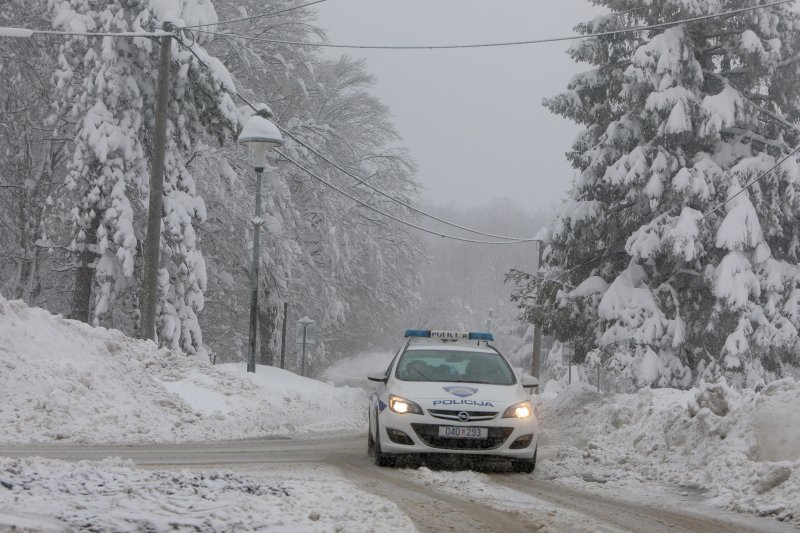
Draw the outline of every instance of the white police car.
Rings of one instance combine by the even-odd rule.
[[[494,340],[490,333],[419,330],[407,330],[405,336],[410,338],[398,352],[383,375],[369,376],[370,380],[377,382],[370,399],[368,449],[378,466],[394,466],[398,456],[408,454],[438,454],[480,456],[511,459],[513,470],[530,473],[535,467],[538,439],[538,424],[531,401],[530,390],[538,384],[537,379],[527,376],[519,380],[507,360],[489,342]]]

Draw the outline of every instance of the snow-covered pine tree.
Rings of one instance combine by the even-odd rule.
[[[800,116],[800,18],[787,4],[665,28],[582,39],[569,49],[574,61],[589,63],[593,68],[573,78],[566,92],[544,102],[549,109],[584,126],[567,155],[577,172],[569,197],[546,238],[545,270],[537,276],[518,275],[520,286],[516,297],[532,319],[541,319],[558,340],[572,342],[578,357],[602,358],[641,384],[688,386],[699,379],[732,372],[751,385],[781,373],[782,364],[797,362],[800,321],[800,216],[800,175],[794,158],[732,200],[743,187],[800,144],[796,122]],[[584,34],[718,13],[765,3],[758,0],[683,1],[598,0],[612,12],[577,27]],[[703,219],[718,203],[731,199],[722,210]]]
[[[73,315],[84,320],[105,321],[123,290],[137,291],[133,274],[139,241],[148,192],[150,147],[154,117],[158,56],[158,41],[143,37],[93,38],[66,37],[58,58],[59,67],[54,76],[56,111],[69,114],[75,122],[74,149],[67,183],[71,192],[63,200],[71,212],[75,228],[74,249],[81,251],[82,263],[76,279]],[[230,75],[220,62],[203,51],[201,35],[191,53],[173,40],[170,99],[166,153],[159,310],[157,329],[160,343],[192,353],[202,351],[202,339],[196,313],[203,308],[206,283],[205,265],[195,237],[194,224],[205,219],[205,208],[185,163],[199,141],[209,137],[222,138],[237,121],[237,111],[226,91],[235,91]],[[69,0],[50,3],[53,28],[77,31],[127,32],[157,30],[161,20],[191,25],[217,22],[216,14],[210,0],[140,0],[128,2]],[[133,309],[125,309],[124,320],[113,324],[132,333]]]

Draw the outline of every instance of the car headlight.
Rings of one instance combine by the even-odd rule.
[[[423,415],[422,408],[416,403],[398,396],[393,395],[389,397],[389,406],[392,411],[399,414],[406,414],[410,413]]]
[[[528,418],[532,415],[533,411],[530,401],[525,401],[511,406],[506,409],[503,415],[503,418],[514,418],[523,419]]]

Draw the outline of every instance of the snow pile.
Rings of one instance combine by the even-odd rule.
[[[704,383],[689,391],[644,388],[635,394],[603,396],[595,392],[584,382],[569,386],[556,396],[544,399],[541,408],[544,426],[558,432],[558,440],[540,464],[544,476],[569,478],[573,481],[601,482],[656,480],[709,492],[712,502],[738,511],[774,516],[781,520],[800,523],[800,428],[800,383],[788,378],[769,384],[759,392],[732,389],[723,381],[713,384]]]
[[[175,442],[296,434],[315,431],[360,430],[364,427],[365,397],[361,390],[335,387],[271,367],[258,366],[256,374],[246,374],[244,364],[211,365],[166,349],[159,350],[154,343],[128,338],[118,331],[99,328],[54,316],[41,309],[29,308],[21,301],[9,301],[0,297],[0,442],[17,443],[58,441],[89,443]]]
[[[86,530],[95,531],[164,531],[181,530],[204,531],[373,531],[376,523],[391,531],[415,531],[413,525],[394,503],[361,491],[346,482],[312,477],[299,480],[264,480],[229,472],[213,472],[197,473],[135,469],[132,462],[111,458],[98,463],[80,462],[75,464],[38,458],[20,460],[0,459],[0,528],[45,531]]]
[[[336,385],[345,385],[365,387],[371,389],[373,384],[367,380],[367,375],[383,375],[391,362],[394,354],[390,352],[365,352],[337,361],[326,369],[323,374],[323,379]]]

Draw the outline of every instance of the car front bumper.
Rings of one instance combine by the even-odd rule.
[[[483,421],[463,422],[440,419],[429,415],[407,414],[397,414],[386,408],[379,416],[380,441],[381,451],[388,454],[446,454],[492,456],[499,456],[514,459],[531,459],[534,455],[538,441],[538,422],[534,414],[527,419],[498,418]],[[483,427],[488,428],[488,439],[443,438],[438,436],[439,426]],[[397,431],[402,432],[407,438],[398,438]],[[523,446],[519,445],[527,440],[525,436],[531,436],[529,441]]]

